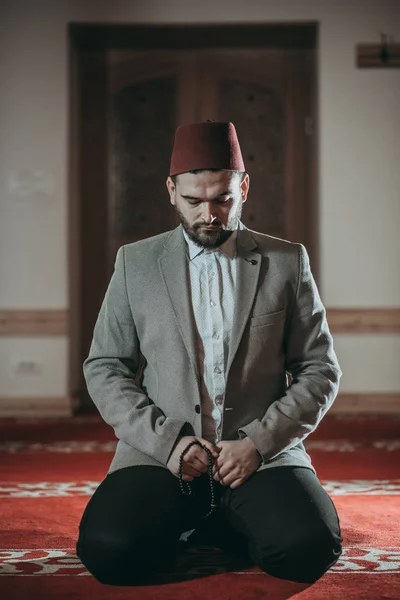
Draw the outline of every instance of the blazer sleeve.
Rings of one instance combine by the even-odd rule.
[[[135,324],[129,303],[126,286],[124,246],[117,253],[114,270],[102,303],[94,329],[93,338],[88,356],[83,365],[83,371],[89,393],[105,422],[112,426],[117,438],[153,458],[162,464],[166,465],[178,435],[185,424],[184,420],[167,417],[154,403],[135,382],[140,360],[140,347]]]
[[[296,293],[284,340],[286,368],[292,375],[292,383],[283,396],[272,403],[262,418],[255,420],[237,430],[240,438],[244,433],[252,440],[265,463],[303,441],[309,434],[315,430],[337,395],[342,372],[333,348],[333,342],[326,318],[326,312],[310,269],[309,259],[305,246],[297,243],[299,263]]]

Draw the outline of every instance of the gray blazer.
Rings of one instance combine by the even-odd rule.
[[[186,247],[182,228],[180,224],[176,229],[120,247],[117,253],[114,270],[96,322],[90,352],[82,367],[89,393],[105,422],[112,426],[119,442],[108,472],[134,465],[154,465],[165,469],[177,435],[202,435],[199,375],[195,353],[194,321],[190,299]],[[234,318],[226,376],[226,390],[222,416],[222,440],[236,440],[248,434],[265,461],[258,469],[290,465],[314,468],[302,442],[316,427],[335,399],[342,373],[337,360],[322,303],[310,269],[308,256],[304,246],[250,230],[240,221],[237,242],[237,283]],[[144,357],[144,369],[139,373],[140,364]]]

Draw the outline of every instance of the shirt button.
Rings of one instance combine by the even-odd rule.
[[[221,405],[223,401],[222,402],[222,398],[216,398],[216,403],[219,407]]]
[[[214,370],[215,373],[220,374],[221,372],[221,370],[217,367],[215,367]]]
[[[221,337],[217,334],[214,334],[213,337],[213,339],[217,340]]]
[[[211,306],[215,306],[216,304],[212,299],[210,302]]]

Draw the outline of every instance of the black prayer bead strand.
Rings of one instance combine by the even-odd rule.
[[[184,495],[190,495],[193,493],[188,481],[183,481],[183,458],[189,449],[194,445],[199,445],[207,452],[209,465],[208,472],[210,487],[211,496],[210,509],[208,513],[203,517],[205,518],[209,517],[213,512],[216,507],[215,498],[215,493],[213,475],[213,459],[211,451],[205,446],[196,440],[189,443],[188,445],[183,451],[180,456],[179,463],[179,483],[181,491]],[[184,485],[186,485],[186,491]]]

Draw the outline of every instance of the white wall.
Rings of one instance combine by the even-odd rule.
[[[378,42],[381,31],[400,39],[400,2],[387,0],[302,1],[298,0],[231,0],[226,2],[211,0],[135,0],[129,1],[1,0],[0,12],[0,308],[68,308],[67,249],[68,86],[67,73],[67,23],[72,22],[142,23],[220,23],[317,21],[320,25],[319,56],[320,173],[319,180],[321,257],[321,295],[327,307],[400,307],[400,235],[400,177],[399,158],[400,136],[400,69],[356,69],[355,64],[356,43]],[[0,337],[0,355],[9,359],[0,361],[0,395],[49,394],[62,396],[67,394],[66,340],[16,339]],[[400,336],[341,336],[335,336],[336,347],[344,374],[341,392],[400,391],[400,382],[397,370],[400,358]],[[26,381],[11,376],[9,370],[16,360],[38,356],[44,365],[42,378],[32,378],[28,390]],[[15,183],[18,179],[26,186],[15,190]]]

